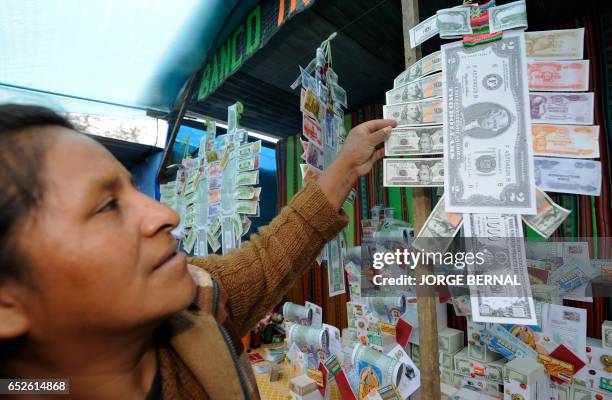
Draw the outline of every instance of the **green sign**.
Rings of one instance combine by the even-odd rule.
[[[263,47],[287,20],[311,6],[316,0],[264,0],[253,8],[246,18],[209,57],[202,73],[202,78],[197,97],[197,101],[202,101],[212,93],[230,76],[239,69],[242,64],[258,50]]]

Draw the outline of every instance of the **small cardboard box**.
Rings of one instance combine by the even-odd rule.
[[[318,391],[318,386],[314,380],[310,378],[306,375],[301,375],[290,380],[289,385],[290,390],[297,395],[304,396],[309,394],[314,391]]]
[[[464,347],[464,331],[446,327],[438,332],[438,342],[439,350],[443,352],[450,353],[455,353],[460,350]]]
[[[452,353],[450,353],[443,351],[439,351],[439,363],[441,368],[443,368],[451,370],[454,368],[454,357],[462,350],[460,349]]]
[[[527,358],[521,358],[517,357],[504,365],[503,370],[504,381],[507,383],[513,380],[518,382],[519,384],[523,384],[528,386],[535,383],[545,377],[544,366],[536,361],[535,359]]]

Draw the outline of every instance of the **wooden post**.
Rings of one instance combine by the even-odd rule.
[[[424,400],[437,400],[441,399],[440,386],[440,379],[437,326],[437,300],[433,286],[427,286],[417,285],[417,299],[419,330],[419,345],[421,380],[420,398]],[[407,68],[421,57],[420,48],[413,49],[410,47],[409,30],[419,22],[418,0],[401,0],[402,10],[404,44],[405,64]],[[429,188],[413,188],[413,197],[414,229],[418,233],[431,212],[431,194]],[[421,276],[434,273],[430,264],[420,264],[414,269],[417,282],[421,282]]]

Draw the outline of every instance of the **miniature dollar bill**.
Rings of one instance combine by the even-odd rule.
[[[391,105],[421,100],[429,98],[442,96],[442,73],[436,73],[398,87],[386,92],[386,105]]]
[[[442,98],[434,98],[419,101],[383,106],[383,117],[386,119],[392,119],[396,121],[399,126],[418,126],[436,124],[441,124],[443,121],[443,102]]]
[[[527,22],[527,13],[525,1],[522,0],[498,6],[492,7],[489,11],[489,32],[494,33],[505,30],[518,29],[526,29],[528,25]]]
[[[549,238],[552,234],[563,222],[569,215],[572,212],[556,204],[546,193],[539,189],[538,188],[536,193],[537,215],[526,215],[522,216],[523,221],[540,235],[545,238]]]
[[[233,198],[237,200],[248,200],[259,199],[261,191],[261,187],[241,186],[236,188]]]
[[[599,126],[564,125],[542,124],[532,124],[531,129],[534,155],[575,158],[599,158],[600,154],[599,149]]]
[[[441,198],[431,213],[415,239],[412,243],[413,247],[419,250],[445,252],[462,225],[463,219],[461,214],[447,213],[444,207],[444,198]]]
[[[414,48],[437,34],[438,34],[439,30],[437,24],[437,15],[434,15],[421,22],[409,30],[409,34],[410,44],[411,48]]]
[[[245,157],[253,154],[257,154],[261,152],[261,140],[257,140],[259,141],[252,142],[242,145],[238,148],[238,156],[241,157]]]
[[[240,186],[255,185],[259,183],[259,170],[255,170],[253,171],[247,171],[238,173],[236,177],[236,186]]]
[[[398,87],[432,73],[441,71],[442,67],[442,63],[439,50],[422,58],[413,64],[395,78],[393,87]]]
[[[507,32],[501,40],[466,48],[461,41],[442,46],[442,57],[444,61],[444,122],[445,170],[447,175],[445,180],[446,208],[447,212],[462,212],[532,214],[536,211],[528,96],[523,34]]]
[[[577,29],[553,30],[546,31],[530,32],[525,32],[526,48],[527,57],[537,59],[572,60],[578,60],[583,58],[584,38],[584,27]]]
[[[259,215],[259,200],[239,200],[235,202],[236,212],[240,214],[253,215]]]
[[[531,292],[520,216],[515,214],[463,214],[465,238],[472,238],[469,242],[470,250],[475,254],[483,254],[484,262],[479,264],[475,263],[466,265],[470,274],[497,277],[503,280],[510,278],[512,285],[508,282],[485,285],[470,285],[470,291],[472,307],[472,317],[475,322],[498,323],[507,323],[527,325],[537,325],[534,301]]]
[[[249,171],[254,170],[259,168],[259,163],[260,159],[258,155],[254,156],[251,156],[246,158],[242,158],[237,160],[236,169],[237,172]]]
[[[221,244],[218,239],[220,235],[211,234],[209,230],[207,233],[207,240],[213,252],[213,253],[217,251],[221,248]]]
[[[252,221],[245,215],[241,215],[242,231],[242,235],[245,235],[249,231],[252,224]]]
[[[437,25],[439,32],[440,38],[444,39],[459,38],[464,35],[468,35],[473,33],[470,21],[470,6],[458,6],[452,8],[442,9],[437,12]]]
[[[383,181],[385,187],[426,187],[443,186],[444,182],[444,170],[442,158],[422,159],[397,159],[387,158],[383,160]]]
[[[529,94],[532,123],[568,124],[587,125],[592,125],[594,120],[594,95],[592,92],[584,93],[556,93],[539,92]]]
[[[395,128],[391,130],[391,134],[389,138],[385,143],[385,156],[415,155],[424,155],[439,154],[443,153],[443,138],[442,125],[437,126],[405,127]]]
[[[534,157],[535,174],[536,184],[540,189],[549,192],[553,192],[577,194],[596,196],[600,196],[602,179],[601,162],[597,161],[546,157]]]
[[[529,89],[532,91],[587,91],[589,88],[589,60],[561,61],[531,61],[528,63]]]

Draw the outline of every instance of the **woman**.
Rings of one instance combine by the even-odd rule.
[[[369,121],[353,129],[336,160],[317,181],[308,183],[271,223],[229,255],[192,259],[188,266],[186,255],[177,251],[177,245],[170,232],[179,224],[177,213],[135,190],[129,174],[107,150],[90,138],[75,132],[67,121],[47,109],[32,106],[0,105],[0,237],[0,378],[69,378],[72,397],[88,399],[226,399],[259,397],[250,367],[239,340],[272,307],[315,260],[325,242],[335,237],[348,221],[340,208],[357,177],[368,173],[384,151],[376,147],[388,138],[392,120]]]

